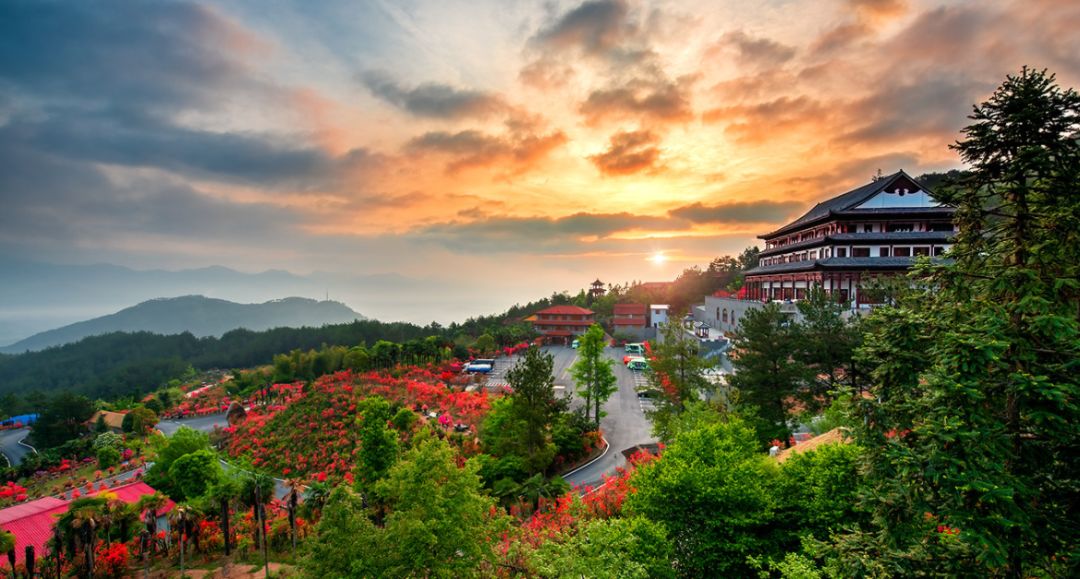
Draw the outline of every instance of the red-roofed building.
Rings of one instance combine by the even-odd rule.
[[[41,558],[47,554],[46,545],[53,535],[53,527],[57,519],[67,511],[71,501],[55,497],[46,497],[0,510],[0,529],[12,532],[16,540],[16,564],[21,564],[25,556],[25,546],[34,546],[36,557]],[[143,481],[136,481],[118,487],[107,489],[125,503],[135,503],[143,496],[157,492]],[[165,516],[176,505],[170,499],[159,513],[158,527],[162,529],[168,528]]]
[[[532,322],[535,330],[548,341],[565,342],[572,337],[583,334],[595,321],[593,311],[576,306],[568,305],[561,305],[547,308],[538,312],[526,319]]]
[[[623,333],[638,336],[648,325],[647,317],[648,309],[645,304],[625,303],[627,304],[615,304],[613,308],[613,319],[612,324],[614,333]]]

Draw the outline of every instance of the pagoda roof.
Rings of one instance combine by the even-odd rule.
[[[901,169],[895,173],[877,179],[867,184],[819,203],[798,219],[772,232],[757,237],[764,239],[768,239],[791,232],[840,214],[857,211],[861,214],[871,215],[882,212],[882,210],[870,209],[855,210],[855,208],[888,188],[901,179],[906,179],[923,191],[932,194],[928,189]],[[896,209],[887,209],[886,212],[896,212]],[[904,209],[903,213],[909,213],[911,209]],[[928,208],[941,211],[941,208]]]

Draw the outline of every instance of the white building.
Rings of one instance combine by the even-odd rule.
[[[657,328],[668,321],[668,316],[669,306],[661,304],[654,304],[649,306],[650,320],[650,324],[653,329]]]

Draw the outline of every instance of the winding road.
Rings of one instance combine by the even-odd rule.
[[[35,451],[30,447],[21,442],[31,433],[29,428],[16,429],[0,431],[0,452],[7,460],[5,464],[10,464],[13,466],[20,464],[25,456]]]
[[[563,477],[572,485],[583,489],[588,486],[597,487],[603,482],[603,476],[615,474],[616,469],[627,464],[622,451],[636,445],[657,442],[651,432],[651,424],[645,416],[642,401],[637,394],[634,386],[642,379],[640,374],[631,371],[622,364],[623,349],[608,347],[604,353],[615,361],[613,369],[616,375],[618,389],[605,404],[603,409],[607,414],[601,420],[601,428],[610,447],[600,459]],[[576,351],[568,350],[576,359]]]
[[[597,486],[603,482],[603,476],[614,474],[617,468],[626,464],[622,450],[641,444],[657,442],[651,433],[651,426],[644,413],[642,400],[638,396],[634,386],[642,380],[642,375],[628,370],[622,363],[623,349],[608,347],[604,353],[615,361],[614,366],[618,389],[605,404],[603,409],[607,414],[601,420],[601,427],[609,446],[605,454],[594,462],[564,477],[568,483],[576,487]],[[553,374],[557,394],[571,395],[575,386],[569,369],[577,358],[578,351],[564,346],[548,346],[543,349],[554,357]],[[163,420],[157,426],[166,436],[171,436],[182,426],[205,432],[211,431],[214,427],[227,425],[225,413],[178,420]],[[499,359],[495,381],[501,380],[506,371],[517,359]],[[284,485],[278,481],[278,495],[284,495]],[[581,403],[580,397],[575,396],[577,403]]]

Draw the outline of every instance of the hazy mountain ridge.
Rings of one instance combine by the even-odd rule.
[[[198,337],[212,336],[219,337],[230,330],[241,328],[258,331],[279,327],[315,327],[367,319],[341,302],[293,297],[252,304],[243,304],[215,298],[193,295],[173,298],[160,298],[149,300],[112,314],[68,325],[36,334],[0,349],[2,353],[20,353],[29,350],[34,351],[77,341],[85,337],[115,332],[135,332],[144,331],[165,335],[189,332]]]

